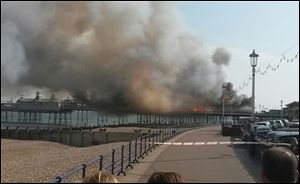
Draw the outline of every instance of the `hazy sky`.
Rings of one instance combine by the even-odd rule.
[[[237,93],[244,94],[250,97],[252,89],[252,82],[248,80],[251,70],[249,55],[254,48],[259,55],[257,69],[264,71],[269,63],[272,68],[278,64],[283,53],[287,59],[294,57],[299,49],[299,2],[203,2],[175,2],[184,23],[188,29],[200,38],[203,44],[212,54],[217,47],[223,47],[228,49],[231,54],[231,60],[228,66],[222,66],[225,72],[225,81],[233,83],[236,90],[246,82],[249,81],[248,85],[244,87]],[[261,104],[267,109],[280,108],[280,101],[283,100],[283,105],[295,101],[299,101],[299,59],[297,58],[293,63],[284,60],[276,71],[269,70],[263,75],[256,73],[256,107],[258,111]],[[31,88],[22,91],[23,96],[33,95]],[[167,14],[169,23],[176,19],[176,14]],[[135,12],[144,11],[142,7],[134,7]],[[199,78],[201,75],[201,80],[210,74],[200,75],[192,78]],[[31,16],[33,22],[38,16]],[[164,27],[167,23],[162,23],[160,27]],[[168,31],[171,35],[175,33]],[[25,17],[25,20],[32,20]],[[14,52],[13,56],[17,56]],[[11,17],[14,17],[14,12]],[[22,7],[21,9],[27,9]],[[172,31],[177,32],[173,29]]]
[[[280,60],[282,53],[288,50],[285,55],[289,58],[293,58],[299,49],[299,2],[184,2],[179,4],[181,12],[188,27],[198,35],[208,45],[213,48],[220,46],[226,47],[231,51],[232,57],[231,63],[225,68],[226,76],[226,80],[233,82],[236,89],[246,81],[251,73],[251,69],[249,55],[254,48],[259,55],[257,67],[265,69],[270,61],[272,66],[276,66]],[[265,108],[280,108],[280,99],[285,104],[295,101],[299,101],[299,58],[293,63],[282,62],[278,70],[274,71],[269,70],[265,75],[256,74],[256,107],[259,111],[259,105],[264,105]],[[252,80],[249,85],[239,92],[251,96],[252,90]]]

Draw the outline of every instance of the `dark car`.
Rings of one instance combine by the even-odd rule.
[[[293,139],[296,138],[299,143],[299,132],[279,132],[281,133],[277,133],[274,137],[274,142],[277,143],[290,143],[288,144],[292,143]]]
[[[299,128],[299,122],[288,122],[287,125],[288,128]]]

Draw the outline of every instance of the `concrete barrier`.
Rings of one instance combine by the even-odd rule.
[[[107,133],[107,142],[113,142],[128,141],[133,140],[139,137],[140,134],[134,133],[125,133],[109,132],[111,133]]]
[[[113,142],[128,141],[136,139],[142,135],[142,130],[133,130],[135,131],[130,133],[114,132],[106,132],[106,129],[99,129],[99,131],[93,131],[89,130],[87,131],[83,131],[79,129],[75,130],[69,129],[45,128],[46,129],[34,128],[30,128],[20,129],[17,127],[12,129],[1,129],[1,138],[19,139],[24,140],[41,140],[57,142],[73,146],[80,147],[95,145]]]
[[[93,141],[95,145],[97,141],[100,145],[101,144],[107,143],[106,140],[106,133],[104,132],[98,133],[100,132],[94,132],[92,133],[93,135],[93,139],[92,143]]]

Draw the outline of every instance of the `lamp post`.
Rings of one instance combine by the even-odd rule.
[[[222,101],[222,125],[224,125],[224,111],[225,97],[225,89],[226,87],[224,83],[222,86],[223,90]]]
[[[283,110],[282,106],[283,100],[279,101],[281,102],[281,119],[283,119]]]
[[[257,60],[259,55],[256,52],[255,54],[255,49],[253,49],[253,52],[249,55],[252,68],[252,121],[255,122],[255,68],[257,64]]]

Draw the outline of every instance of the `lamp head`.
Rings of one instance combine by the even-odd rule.
[[[255,49],[253,49],[253,52],[249,55],[251,64],[251,66],[254,66],[254,68],[257,64],[257,59],[259,55],[256,53],[255,54]]]

